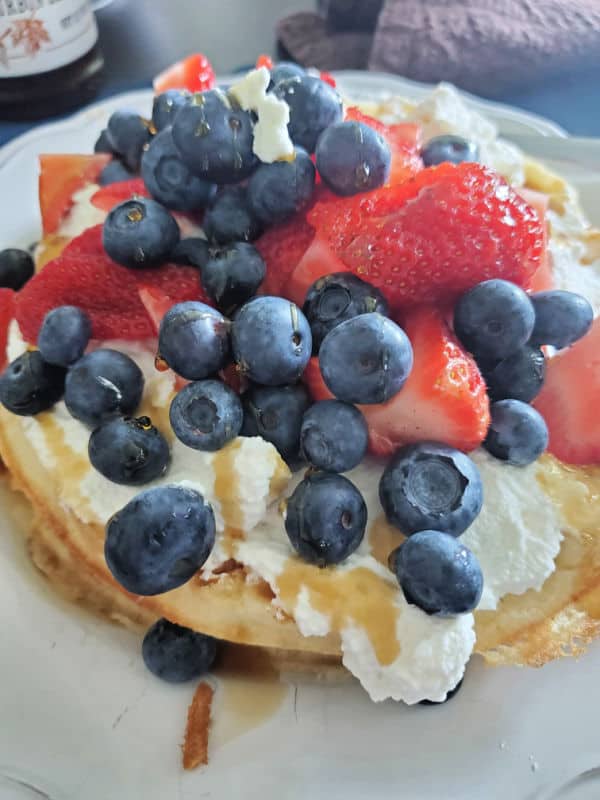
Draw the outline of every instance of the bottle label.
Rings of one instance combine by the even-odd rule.
[[[0,0],[0,79],[33,75],[57,69],[78,59],[90,50],[97,41],[98,35],[95,18],[88,0]]]

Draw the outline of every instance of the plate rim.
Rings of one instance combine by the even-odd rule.
[[[104,115],[114,107],[122,107],[130,104],[135,106],[143,102],[149,102],[153,95],[152,88],[148,88],[118,93],[94,102],[66,118],[45,122],[14,138],[0,147],[0,171],[16,153],[48,135],[60,130],[71,130],[76,129]],[[423,97],[439,84],[419,82],[386,72],[373,72],[357,70],[340,70],[332,73],[341,86],[347,86],[350,93],[353,86],[355,90],[371,91],[386,94],[406,94],[415,98]],[[510,105],[482,98],[457,88],[458,93],[473,107],[496,118],[510,120],[532,128],[538,135],[568,138],[568,132],[558,124],[547,118]],[[238,78],[240,74],[226,74],[217,76],[217,83],[229,83]]]

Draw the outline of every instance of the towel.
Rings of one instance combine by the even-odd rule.
[[[393,72],[418,80],[431,82],[450,81],[467,90],[490,96],[521,85],[546,81],[562,71],[574,67],[600,64],[600,1],[594,0],[427,0],[321,0],[322,14],[296,14],[281,21],[278,27],[280,41],[291,56],[301,63],[325,69],[364,68]],[[360,20],[362,28],[358,31],[353,20]]]

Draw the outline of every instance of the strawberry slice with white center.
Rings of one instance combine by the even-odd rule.
[[[534,404],[546,421],[549,431],[549,451],[559,459],[569,464],[584,465],[600,463],[600,427],[598,423],[598,409],[600,405],[600,318],[597,318],[588,334],[570,348],[558,354],[547,362],[545,383]]]
[[[40,166],[39,183],[39,201],[44,236],[56,233],[61,223],[68,214],[74,203],[73,196],[79,190],[96,181],[101,171],[111,161],[112,155],[99,153],[91,155],[59,154],[44,154],[39,157]]]

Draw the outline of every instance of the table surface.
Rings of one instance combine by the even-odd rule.
[[[276,20],[292,12],[315,9],[316,0],[201,0],[170,0],[169,4],[158,0],[112,0],[97,12],[101,42],[106,64],[104,85],[100,97],[150,85],[152,77],[167,65],[191,52],[201,50],[207,54],[218,73],[230,72],[253,63],[259,52],[274,53],[276,46],[274,30]],[[525,79],[519,88],[495,95],[493,99],[532,111],[554,120],[575,135],[600,136],[600,68],[582,64],[580,68],[561,75],[542,85],[529,85]],[[0,144],[29,128],[31,124],[9,124],[0,122]]]

